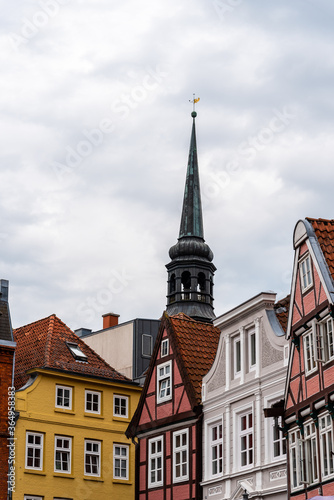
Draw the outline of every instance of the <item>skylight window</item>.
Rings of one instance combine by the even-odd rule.
[[[79,344],[66,342],[67,346],[69,349],[74,358],[78,361],[88,361],[87,357],[82,351],[78,345]]]

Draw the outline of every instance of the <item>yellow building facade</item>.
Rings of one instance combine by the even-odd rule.
[[[65,338],[59,332],[53,332],[53,342],[48,344],[50,328],[37,323],[14,332],[18,348],[16,371],[16,410],[18,414],[15,431],[15,490],[12,500],[101,500],[108,499],[133,500],[135,488],[135,446],[124,434],[138,403],[142,388],[114,370],[90,348],[67,329]],[[42,331],[46,331],[45,339],[41,338],[35,349],[42,352],[36,354],[27,338],[32,339]],[[56,317],[56,327],[52,325],[53,330],[61,330],[59,321]],[[42,354],[45,360],[39,359]],[[31,369],[23,370],[30,365]]]
[[[12,500],[51,500],[60,499],[83,500],[100,500],[105,498],[129,500],[134,498],[135,464],[135,447],[124,435],[139,400],[140,388],[129,384],[58,373],[39,369],[31,385],[16,392],[16,409],[19,413],[15,431],[16,443],[16,485]]]

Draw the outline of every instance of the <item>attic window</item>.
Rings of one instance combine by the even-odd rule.
[[[306,291],[307,290],[311,287],[313,283],[312,277],[311,264],[310,257],[308,254],[299,264],[301,280],[302,288],[302,292]]]
[[[74,358],[78,361],[83,361],[87,362],[88,361],[87,357],[82,351],[78,345],[79,344],[66,342],[66,344]]]

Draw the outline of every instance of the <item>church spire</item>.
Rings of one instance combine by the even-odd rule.
[[[198,237],[204,239],[201,199],[197,153],[195,121],[197,114],[194,110],[192,113],[193,121],[190,145],[187,171],[181,220],[179,238],[183,237],[192,236]]]
[[[167,313],[171,315],[182,312],[197,320],[211,322],[215,318],[213,304],[213,278],[216,268],[212,262],[213,254],[209,246],[205,243],[204,238],[199,176],[196,140],[195,119],[197,114],[194,110],[191,115],[193,120],[186,179],[180,228],[178,242],[170,248],[169,255],[172,261],[166,265],[168,277]]]

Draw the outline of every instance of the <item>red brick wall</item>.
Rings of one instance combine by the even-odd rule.
[[[14,350],[6,347],[0,346],[0,472],[0,500],[6,500],[7,496],[7,488],[8,456],[8,426],[8,388],[12,386],[12,376],[13,358]]]

